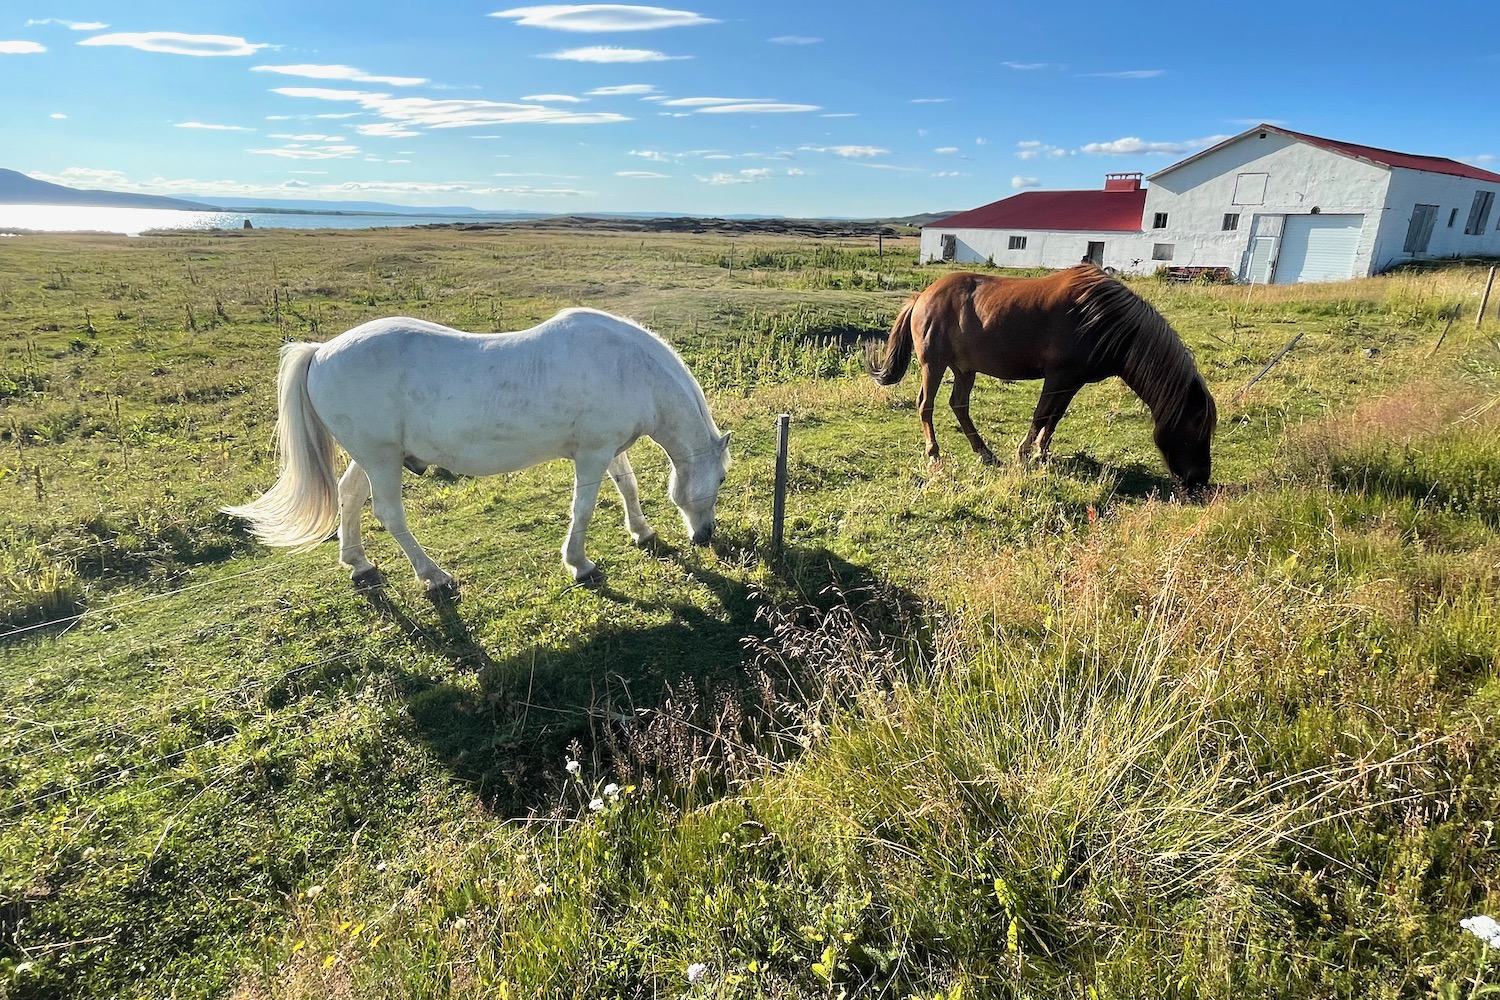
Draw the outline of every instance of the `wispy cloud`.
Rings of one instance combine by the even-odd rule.
[[[41,19],[28,19],[25,26],[54,25],[77,31],[89,31],[102,30],[110,26],[106,23],[98,22],[77,22],[55,18],[45,18]]]
[[[439,100],[413,97],[399,98],[389,94],[319,88],[277,88],[272,92],[291,97],[338,101],[352,101],[401,128],[446,128],[516,124],[601,124],[628,121],[628,116],[607,112],[578,112],[531,104],[514,104],[472,99]],[[361,126],[360,131],[365,134],[399,135],[403,132],[390,126]],[[381,127],[380,133],[366,130]]]
[[[286,141],[301,142],[314,142],[341,143],[345,141],[343,137],[319,134],[294,134],[279,133],[271,134],[269,138]]]
[[[648,63],[690,59],[692,56],[675,56],[652,50],[626,48],[600,45],[565,50],[539,56],[546,59],[592,63]]]
[[[699,181],[712,185],[724,185],[754,183],[768,180],[774,176],[774,171],[767,168],[751,168],[732,173],[715,173],[707,177],[697,176]]]
[[[669,175],[651,171],[616,171],[615,176],[623,178],[638,179],[664,179],[669,177]]]
[[[698,108],[696,113],[705,114],[738,113],[760,114],[775,113],[800,113],[820,110],[820,106],[794,103],[763,102],[761,103],[748,103],[708,106]]]
[[[912,99],[907,103],[916,104],[928,104],[947,103],[952,99],[944,97],[942,98],[922,98]]]
[[[1017,190],[1041,187],[1041,182],[1039,178],[1016,175],[1011,178],[1011,184],[1012,188]]]
[[[671,155],[661,151],[649,150],[630,150],[627,155],[629,155],[656,162],[667,162],[672,159]]]
[[[681,107],[699,107],[737,105],[752,103],[764,103],[770,100],[766,98],[738,98],[708,97],[691,97],[663,100],[659,102],[662,106]]]
[[[520,99],[524,101],[543,103],[582,103],[583,99],[576,96],[559,94],[524,95]]]
[[[1059,70],[1066,69],[1066,65],[1044,62],[1021,62],[1006,60],[1000,64],[1015,71],[1028,72],[1050,69],[1055,69]]]
[[[822,42],[822,38],[817,37],[794,35],[783,35],[770,38],[766,41],[773,44],[802,46],[818,44]]]
[[[293,143],[282,147],[259,149],[249,149],[245,152],[260,155],[266,155],[295,160],[316,160],[345,158],[353,156],[360,152],[358,147],[350,145],[333,145],[313,146],[297,143]]]
[[[0,40],[0,54],[37,54],[46,52],[46,47],[33,41],[17,40]]]
[[[958,147],[938,147],[933,150],[934,153],[942,155],[946,155],[957,154],[959,151]]]
[[[1025,140],[1017,143],[1016,158],[1023,160],[1037,159],[1043,156],[1057,158],[1069,155],[1069,150],[1054,146],[1035,140]]]
[[[187,122],[176,123],[175,127],[216,131],[255,131],[255,129],[243,126],[205,123],[191,121]],[[279,135],[272,138],[281,138]]]
[[[657,87],[647,84],[629,84],[600,87],[586,92],[588,96],[635,96],[655,94]]]
[[[1146,79],[1158,77],[1164,75],[1167,71],[1159,69],[1152,69],[1148,70],[1133,70],[1110,72],[1099,72],[1079,74],[1084,77],[1122,79]]]
[[[262,49],[273,47],[266,43],[252,43],[241,37],[222,35],[201,35],[172,32],[155,31],[118,33],[92,36],[77,42],[81,46],[125,46],[149,52],[204,57],[249,56]]]
[[[342,65],[297,64],[293,65],[263,65],[251,67],[253,71],[274,73],[315,79],[384,84],[392,86],[414,86],[429,82],[424,78],[374,75],[358,68]]]
[[[522,7],[491,13],[491,17],[510,19],[520,25],[555,30],[579,32],[612,32],[654,30],[673,27],[715,24],[719,21],[694,12],[656,7],[612,4],[580,4],[576,5],[546,5]]]
[[[57,120],[66,120],[68,116],[62,113],[53,113],[48,116],[52,119]]]
[[[825,147],[803,146],[798,148],[802,151],[824,153],[847,159],[858,159],[871,158],[890,153],[890,150],[882,147],[863,145],[839,145]]]
[[[1223,135],[1216,135],[1207,137],[1174,142],[1162,141],[1148,141],[1135,137],[1128,137],[1106,142],[1088,143],[1079,148],[1087,155],[1134,155],[1143,154],[1176,155],[1211,146],[1230,137]]]

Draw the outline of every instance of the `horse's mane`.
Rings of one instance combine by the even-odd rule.
[[[1166,319],[1156,309],[1116,279],[1093,265],[1080,265],[1063,272],[1069,276],[1078,310],[1080,333],[1095,340],[1094,356],[1116,358],[1123,378],[1148,406],[1160,426],[1176,425],[1185,418],[1191,389],[1197,385],[1206,401],[1203,432],[1211,436],[1217,423],[1216,406],[1190,350]]]

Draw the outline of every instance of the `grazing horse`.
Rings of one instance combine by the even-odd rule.
[[[380,584],[380,572],[364,553],[359,520],[366,499],[431,595],[455,592],[454,580],[425,553],[409,531],[401,498],[402,466],[421,473],[429,464],[472,477],[514,471],[556,458],[572,459],[575,469],[571,523],[561,551],[563,564],[579,582],[598,582],[603,574],[584,554],[585,533],[606,473],[624,502],[626,528],[639,545],[655,537],[641,510],[627,448],[644,434],[663,447],[671,461],[669,492],[694,544],[706,544],[714,531],[716,498],[729,465],[728,434],[718,432],[702,390],[677,353],[655,334],[628,320],[589,309],[568,309],[532,329],[496,335],[473,335],[412,318],[385,318],[362,324],[323,344],[289,342],[280,349],[277,439],[280,475],[269,491],[247,505],[223,509],[250,522],[252,532],[269,545],[306,548],[326,539],[337,524],[341,559],[359,588]],[[334,479],[335,441],[351,458],[342,478]]]
[[[1044,379],[1030,429],[1017,451],[1024,465],[1035,446],[1045,461],[1053,431],[1082,385],[1118,375],[1144,402],[1155,420],[1154,439],[1176,481],[1193,496],[1207,487],[1211,470],[1210,444],[1217,424],[1216,404],[1186,347],[1164,317],[1124,285],[1093,265],[1078,265],[1042,278],[1017,278],[954,272],[941,278],[906,303],[892,328],[883,365],[872,355],[866,360],[869,374],[885,386],[903,378],[914,350],[922,370],[919,409],[929,460],[940,457],[932,420],[936,396],[947,368],[955,371],[950,405],[973,450],[989,465],[996,460],[969,417],[969,400],[977,372],[1005,380]]]

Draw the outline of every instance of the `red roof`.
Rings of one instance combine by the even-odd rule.
[[[1256,133],[1271,132],[1286,136],[1320,148],[1386,167],[1402,168],[1451,175],[1491,183],[1500,183],[1500,174],[1447,158],[1404,153],[1314,136],[1267,124],[1263,124],[1153,174],[1152,179],[1216,150]]]
[[[1146,190],[1115,191],[1085,190],[1081,191],[1029,191],[965,212],[929,223],[924,228],[949,228],[1141,232]]]

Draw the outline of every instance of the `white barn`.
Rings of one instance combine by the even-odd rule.
[[[1500,174],[1449,159],[1401,153],[1312,136],[1262,124],[1149,176],[1149,187],[1135,192],[1142,208],[1133,228],[1123,229],[1117,200],[1109,212],[1092,207],[1086,197],[1124,191],[1133,175],[1110,175],[1104,192],[1056,192],[1051,215],[1016,211],[1032,191],[923,227],[921,260],[990,261],[1002,266],[1068,266],[1085,257],[1122,271],[1149,272],[1159,266],[1222,268],[1239,281],[1287,283],[1334,280],[1370,275],[1411,259],[1500,254]]]

